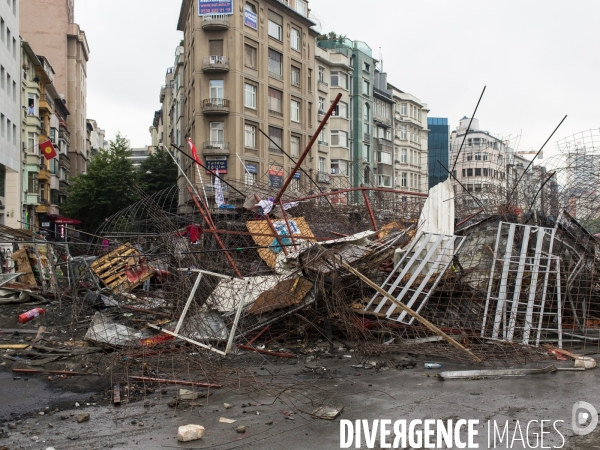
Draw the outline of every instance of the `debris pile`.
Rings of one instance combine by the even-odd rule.
[[[240,207],[216,208],[192,170],[185,190],[175,187],[149,197],[140,192],[141,200],[105,221],[101,229],[82,241],[48,242],[31,232],[1,227],[3,271],[0,288],[3,335],[27,336],[26,341],[4,347],[3,359],[14,362],[13,370],[33,370],[55,375],[111,375],[115,403],[123,401],[119,385],[136,382],[172,384],[217,389],[231,384],[252,383],[252,377],[237,369],[224,367],[223,361],[247,353],[290,359],[313,352],[311,342],[320,339],[325,353],[354,351],[369,367],[371,359],[402,352],[443,357],[486,365],[513,365],[556,357],[577,346],[579,354],[598,350],[600,339],[600,292],[598,266],[598,239],[586,230],[600,215],[585,202],[587,214],[573,204],[574,195],[580,205],[584,196],[573,177],[543,202],[528,202],[531,183],[516,189],[514,194],[472,212],[455,194],[451,179],[434,187],[427,196],[384,188],[365,187],[314,193],[278,189],[268,182],[251,185],[222,180],[229,187],[227,200]],[[317,417],[334,418],[339,410],[314,410]],[[566,175],[574,170],[568,165],[554,171]],[[592,368],[590,361],[575,358],[581,367]],[[16,323],[25,312],[29,321],[24,326]],[[185,437],[198,434],[201,427],[181,434]],[[91,356],[103,354],[104,367]],[[573,161],[572,154],[565,154],[562,161]],[[540,181],[542,192],[548,184],[546,179]],[[450,373],[447,378],[464,376]]]

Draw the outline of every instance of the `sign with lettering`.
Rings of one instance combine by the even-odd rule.
[[[257,28],[257,16],[256,12],[252,11],[247,6],[244,12],[244,24],[247,26],[256,30]]]
[[[217,15],[233,15],[233,0],[198,0],[198,16]]]
[[[228,166],[227,156],[223,156],[221,157],[207,157],[205,165],[207,169],[206,174],[211,174],[211,171],[216,173],[218,169],[219,174],[227,174]]]
[[[247,173],[256,174],[258,173],[258,166],[253,164],[245,164],[245,166]]]

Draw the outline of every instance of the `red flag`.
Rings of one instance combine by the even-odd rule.
[[[195,146],[191,140],[191,139],[188,138],[188,143],[190,147],[192,155],[195,161],[199,164],[201,164],[200,158],[199,157]]]
[[[50,139],[40,144],[40,149],[45,158],[48,160],[55,158],[57,154]]]

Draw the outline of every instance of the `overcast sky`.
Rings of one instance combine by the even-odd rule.
[[[377,58],[381,51],[389,82],[427,103],[432,117],[447,117],[453,130],[461,117],[471,115],[483,87],[487,88],[477,115],[482,129],[504,137],[521,135],[520,150],[539,149],[566,113],[570,115],[551,142],[581,131],[600,127],[598,108],[600,104],[598,45],[600,41],[600,0],[505,0],[498,2],[475,0],[368,0],[311,0],[309,6],[324,31],[333,31],[367,43]],[[95,119],[111,139],[118,130],[130,138],[135,148],[150,144],[149,130],[155,110],[160,109],[159,93],[167,67],[173,66],[175,48],[183,35],[176,29],[181,0],[76,0],[76,20],[86,32],[91,51],[88,67],[88,117]]]

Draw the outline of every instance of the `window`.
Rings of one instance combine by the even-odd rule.
[[[466,155],[467,161],[472,161],[473,157],[473,155],[472,154],[468,154]]]
[[[313,70],[312,69],[308,69],[308,92],[311,93],[312,93],[312,74]]]
[[[321,172],[325,172],[326,170],[325,171],[326,162],[326,158],[324,157],[319,157],[319,171]]]
[[[481,168],[475,168],[475,176],[480,176],[482,175],[482,171]]]
[[[407,139],[407,126],[405,125],[401,125],[400,130],[400,139],[405,140]]]
[[[367,122],[370,120],[370,107],[368,103],[365,103],[363,107],[363,119],[366,123]]]
[[[343,73],[339,72],[335,71],[337,72],[331,72],[331,86],[335,86],[340,87],[344,89],[347,89],[347,75]]]
[[[408,163],[407,162],[407,149],[405,148],[404,147],[401,151],[401,162],[404,164]]]
[[[210,40],[209,43],[209,54],[212,56],[223,56],[223,40]]]
[[[404,116],[407,115],[407,104],[405,103],[401,103],[400,108],[400,114]]]
[[[11,89],[12,79],[9,73],[8,75],[7,73],[6,89],[8,96],[11,96]]]
[[[384,152],[378,152],[378,162],[381,163],[391,165],[392,163],[392,158],[390,153]]]
[[[269,136],[274,143],[280,147],[282,146],[283,130],[275,127],[269,126]],[[269,142],[269,152],[274,153],[282,153],[280,149],[271,142]]]
[[[269,65],[269,75],[279,79],[283,79],[282,62],[282,54],[270,48],[268,53]]]
[[[362,93],[366,95],[370,95],[370,82],[366,80],[363,79],[362,92]]]
[[[325,113],[325,98],[321,97],[319,97],[318,102],[318,113],[324,115]]]
[[[12,41],[12,52],[13,58],[17,59],[16,58],[16,53],[17,43],[15,38],[13,38]]]
[[[257,52],[256,48],[247,44],[245,46],[244,58],[244,62],[245,66],[254,69],[256,69]]]
[[[489,170],[487,168],[483,168],[483,176],[487,177],[489,173]]]
[[[404,187],[408,187],[407,173],[406,172],[402,172],[401,177],[401,186]]]
[[[5,137],[6,132],[5,129],[5,118],[4,114],[0,114],[0,135],[1,137]]]
[[[15,81],[13,81],[12,91],[12,95],[13,101],[15,101],[16,103],[17,97],[16,99],[17,89],[17,85]]]
[[[37,136],[37,134],[32,132],[28,132],[27,148],[26,149],[27,153],[34,154],[39,154],[37,142],[38,141]]]
[[[299,101],[292,99],[291,102],[291,121],[299,123],[300,121],[300,113],[301,105],[300,101]]]
[[[56,129],[54,128],[50,128],[50,139],[53,144],[56,145],[58,144],[57,138],[58,134]]]
[[[367,161],[371,160],[370,159],[370,145],[363,143],[363,159]]]
[[[292,135],[291,138],[291,156],[296,156],[296,157],[300,155],[300,138],[301,137]]]
[[[37,172],[28,172],[28,194],[35,195],[39,194],[38,193],[38,176]]]
[[[254,85],[247,83],[245,83],[244,92],[244,106],[249,108],[256,109],[256,101],[257,87]]]
[[[333,115],[337,117],[346,118],[348,118],[348,107],[347,103],[339,101],[335,108]]]
[[[294,86],[300,87],[301,85],[300,81],[301,77],[300,72],[301,74],[300,68],[293,66],[291,68],[291,84]]]
[[[211,80],[209,81],[210,89],[210,98],[213,99],[223,99],[224,89],[224,81],[222,80]]]
[[[0,29],[1,38],[2,42],[6,42],[6,25],[4,19],[1,19],[0,17]]]
[[[276,89],[269,87],[268,94],[268,106],[269,112],[282,116],[283,109],[282,108],[282,96],[283,96],[282,92]]]
[[[482,188],[482,184],[478,183],[476,184],[474,184],[474,191],[477,192],[481,192]]]
[[[319,66],[318,69],[318,82],[324,84],[326,84],[325,79],[325,68],[321,66]]]
[[[245,124],[245,133],[244,144],[246,148],[250,148],[255,149],[256,147],[256,130],[257,132],[256,126],[247,124]]]
[[[222,148],[224,141],[224,122],[210,122],[210,143],[212,147]]]
[[[301,51],[301,44],[300,31],[292,27],[291,32],[291,48],[299,52]]]
[[[11,139],[11,134],[12,128],[11,121],[7,119],[7,127],[6,125],[7,134],[6,138],[10,143]]]
[[[16,142],[17,136],[17,130],[16,125],[13,124],[12,129],[12,141],[15,146],[18,143]]]
[[[269,10],[268,15],[268,35],[273,38],[282,41],[283,39],[283,20],[281,16]]]
[[[482,160],[482,156],[481,153],[475,153],[475,160],[480,161]]]
[[[472,177],[473,175],[473,170],[474,169],[470,168],[468,169],[467,170],[467,177]]]
[[[341,160],[332,160],[331,163],[331,174],[338,175],[347,176],[348,174],[348,165],[347,161]]]
[[[344,147],[347,148],[348,146],[348,133],[344,131],[340,131],[336,130],[335,131],[331,131],[331,145],[336,146]]]
[[[364,62],[363,65],[363,70],[366,72],[370,72],[370,65],[366,62]]]
[[[307,17],[307,3],[303,0],[296,0],[295,3],[295,10],[301,15],[305,17]]]
[[[1,81],[0,79],[1,87],[4,91],[6,89],[5,85],[5,81],[6,75],[5,70],[3,66],[0,66],[0,73]]]

